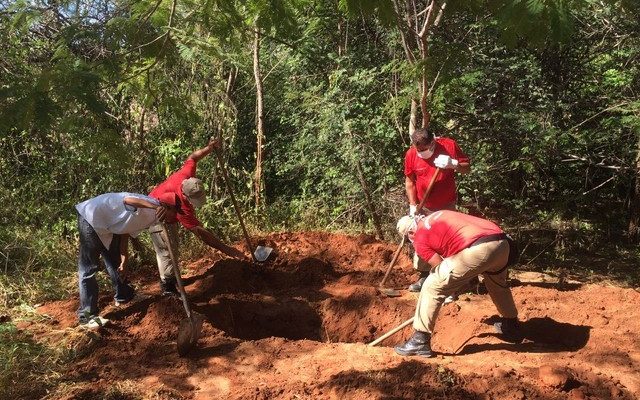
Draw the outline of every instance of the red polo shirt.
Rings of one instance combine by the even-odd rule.
[[[181,213],[176,215],[177,218],[168,218],[166,222],[171,223],[180,222],[185,228],[190,230],[201,225],[200,221],[196,218],[194,209],[182,192],[182,184],[183,180],[194,177],[196,173],[196,160],[189,158],[180,169],[172,174],[162,183],[157,186],[150,192],[149,196],[156,198],[166,193],[175,193],[179,198],[181,202]]]
[[[415,234],[413,244],[416,251],[423,260],[428,261],[435,253],[444,258],[456,254],[465,249],[479,238],[489,235],[503,233],[500,227],[488,220],[457,212],[448,210],[441,210],[433,213],[426,217]]]
[[[443,154],[457,160],[461,163],[469,163],[469,157],[462,151],[453,139],[439,137],[435,139],[436,143],[433,155],[428,159],[423,159],[418,157],[416,148],[413,146],[406,152],[404,174],[415,182],[418,201],[421,202],[423,196],[436,169],[433,163],[436,157]],[[431,210],[438,210],[451,203],[456,201],[457,197],[457,193],[453,169],[445,169],[440,172],[429,197],[426,201],[425,207]]]

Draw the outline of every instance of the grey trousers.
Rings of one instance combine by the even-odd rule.
[[[171,259],[169,253],[168,246],[162,238],[162,223],[150,226],[149,231],[156,255],[160,278],[162,282],[166,282],[168,278],[170,281],[174,280],[174,274]],[[179,240],[177,223],[166,224],[168,233],[172,246],[173,252],[176,258],[176,262],[179,258]]]
[[[507,282],[508,268],[498,274],[485,274],[489,272],[497,272],[507,264],[510,248],[507,240],[499,240],[484,243],[465,249],[458,253],[443,260],[427,278],[423,285],[418,299],[413,326],[415,330],[432,333],[438,313],[446,297],[455,293],[473,278],[479,275],[483,275],[485,285],[494,304],[501,315],[507,318],[517,318],[517,311],[513,297]]]

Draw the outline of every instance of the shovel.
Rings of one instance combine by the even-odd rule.
[[[199,337],[202,323],[201,319],[196,318],[190,307],[186,294],[178,265],[167,230],[166,225],[162,222],[162,236],[167,246],[178,288],[187,317],[180,322],[177,339],[177,348],[179,356],[185,356],[195,345]]]
[[[400,290],[385,288],[383,287],[389,275],[391,270],[395,264],[402,249],[406,239],[406,235],[404,235],[390,263],[382,280],[378,286],[378,291],[388,297],[397,297],[401,296]],[[418,206],[416,210],[416,214],[420,212],[426,200],[429,196],[432,190],[434,184],[440,172],[440,168],[436,168],[436,170],[433,175],[425,192],[423,197]]]
[[[242,229],[244,237],[247,243],[249,249],[252,253],[252,256],[255,261],[262,262],[266,261],[272,252],[272,248],[264,246],[258,246],[254,249],[242,217],[242,214],[236,200],[230,183],[225,165],[220,151],[216,146],[215,151],[222,173],[224,181],[232,201],[236,213]]]

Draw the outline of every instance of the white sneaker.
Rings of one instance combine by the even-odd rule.
[[[99,316],[96,316],[91,318],[85,323],[80,323],[80,327],[87,329],[97,329],[106,325],[110,324],[110,320],[107,319]]]
[[[451,296],[446,297],[443,303],[444,304],[448,304],[456,301],[457,300],[457,296],[449,295]]]

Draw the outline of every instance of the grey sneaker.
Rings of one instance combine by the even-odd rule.
[[[110,320],[107,319],[99,316],[94,316],[85,321],[81,321],[79,325],[81,327],[87,329],[95,330],[110,324]]]
[[[411,292],[420,292],[423,285],[428,275],[422,275],[421,273],[421,276],[419,280],[414,283],[410,285],[409,284],[408,290]]]

